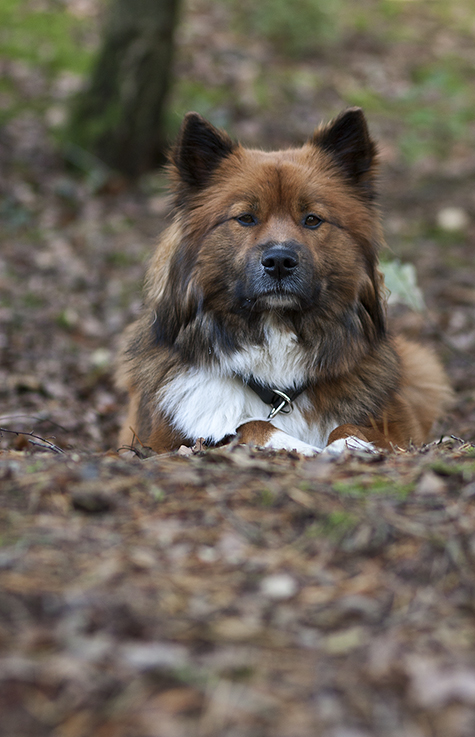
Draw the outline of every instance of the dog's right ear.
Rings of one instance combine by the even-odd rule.
[[[197,113],[189,112],[184,119],[177,140],[170,157],[171,163],[180,181],[194,189],[203,188],[209,181],[212,174],[221,161],[232,153],[237,146],[226,133],[216,128]]]

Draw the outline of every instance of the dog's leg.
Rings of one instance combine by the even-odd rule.
[[[183,444],[194,444],[186,436],[174,429],[166,417],[157,412],[154,417],[149,410],[149,403],[143,402],[141,396],[132,389],[129,390],[130,400],[127,418],[123,424],[119,438],[119,447],[132,449],[141,447],[150,448],[158,454],[175,451]]]
[[[311,456],[320,453],[322,449],[311,445],[293,437],[282,431],[274,427],[270,422],[258,420],[252,420],[245,423],[238,428],[237,433],[238,437],[242,443],[254,445],[264,448],[268,448],[278,450],[283,449],[291,451],[293,450],[305,455]]]
[[[361,428],[355,425],[349,424],[344,424],[336,428],[330,433],[325,451],[331,455],[339,455],[347,449],[351,450],[371,452],[375,451],[377,446],[381,448],[386,448],[391,447],[380,432],[372,428]]]

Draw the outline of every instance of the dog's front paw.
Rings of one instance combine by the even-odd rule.
[[[257,419],[250,419],[237,429],[237,435],[240,441],[247,444],[255,445],[262,448],[267,448],[277,450],[282,450],[294,451],[308,456],[312,456],[321,452],[322,449],[311,445],[294,437],[289,435],[283,431],[276,428],[270,422]]]
[[[295,438],[279,430],[275,430],[266,443],[264,447],[274,449],[276,450],[283,449],[290,451],[294,451],[307,456],[313,456],[319,453],[323,450]]]
[[[361,439],[355,436],[350,436],[343,438],[339,438],[331,443],[324,449],[323,453],[331,457],[339,457],[344,453],[348,451],[353,451],[371,454],[379,453],[378,449],[370,442]]]

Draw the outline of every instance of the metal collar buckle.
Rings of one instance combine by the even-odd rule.
[[[293,411],[292,399],[282,391],[277,389],[273,389],[274,394],[278,395],[282,398],[281,402],[273,404],[272,408],[266,420],[272,420],[280,411],[284,414],[288,414]]]

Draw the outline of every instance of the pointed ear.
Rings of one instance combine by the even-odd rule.
[[[376,146],[370,136],[364,114],[360,108],[354,107],[344,111],[328,124],[317,129],[312,139],[313,144],[331,155],[339,167],[354,183],[362,188],[371,199],[374,197],[374,188],[375,168],[377,155]]]
[[[225,132],[219,130],[197,113],[191,112],[185,116],[175,145],[171,153],[170,159],[181,181],[193,188],[200,188],[207,184],[213,172],[222,160],[231,154],[237,146]]]

